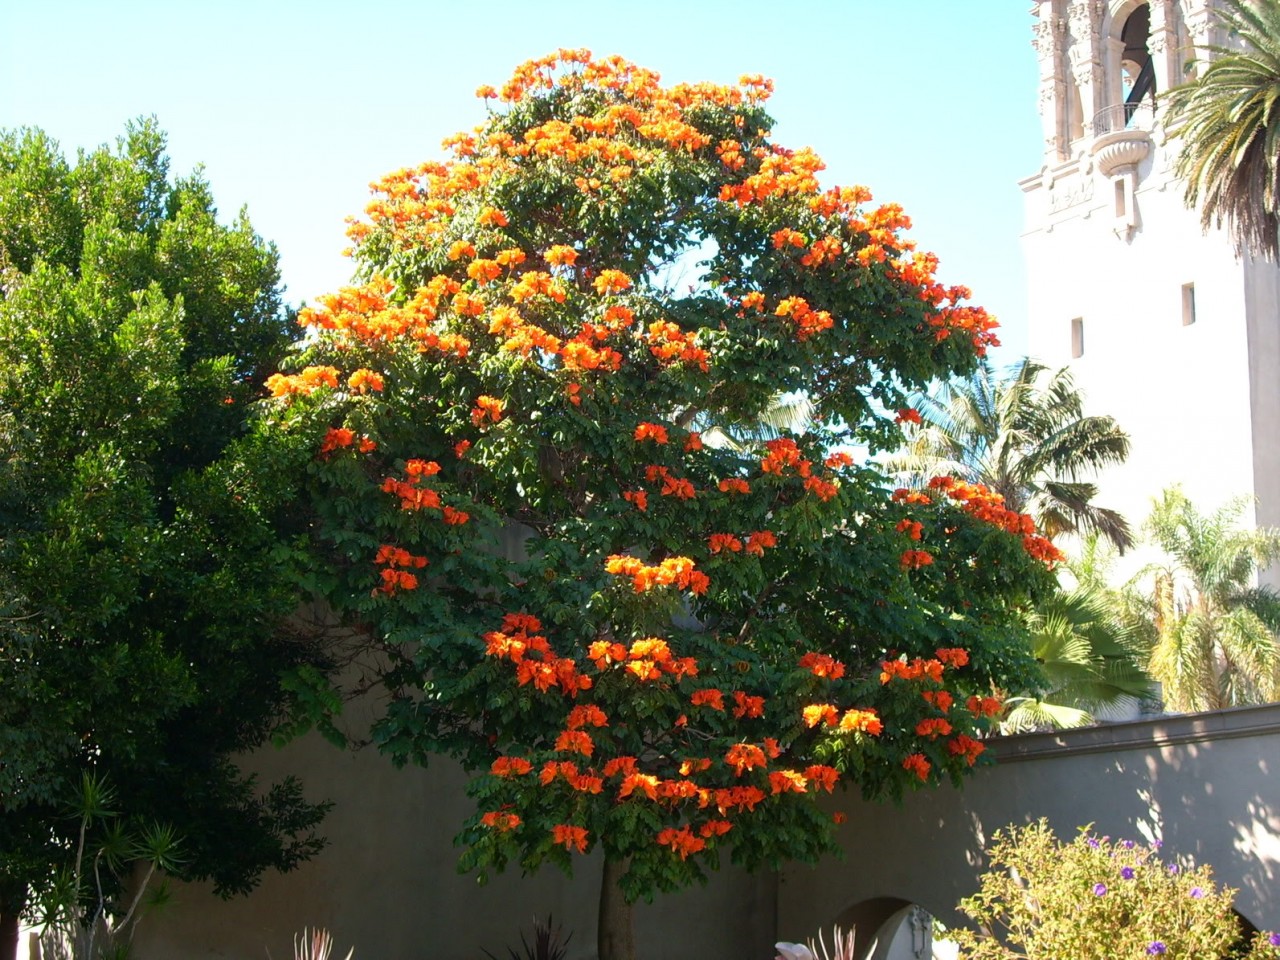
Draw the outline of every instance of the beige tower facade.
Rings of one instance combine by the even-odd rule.
[[[1020,183],[1026,198],[1030,355],[1055,367],[1070,364],[1091,413],[1113,415],[1132,438],[1130,462],[1102,478],[1100,504],[1121,510],[1135,526],[1148,514],[1150,498],[1175,482],[1205,511],[1240,493],[1257,498],[1256,523],[1280,527],[1280,270],[1268,262],[1236,257],[1225,232],[1201,233],[1198,213],[1187,209],[1174,168],[1177,144],[1168,141],[1158,94],[1191,77],[1186,66],[1202,43],[1230,43],[1230,38],[1216,35],[1210,0],[1037,0],[1032,9],[1040,75],[1039,105],[1044,143],[1042,168]]]

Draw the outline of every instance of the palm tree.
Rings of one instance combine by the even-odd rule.
[[[1145,597],[1153,638],[1149,666],[1151,675],[1162,684],[1166,707],[1176,711],[1199,711],[1274,700],[1280,692],[1280,650],[1275,633],[1280,627],[1280,595],[1268,587],[1254,585],[1255,575],[1280,556],[1280,530],[1239,528],[1239,520],[1248,500],[1236,498],[1209,516],[1202,515],[1178,488],[1171,488],[1157,500],[1146,526],[1153,540],[1167,555],[1166,563],[1149,567],[1140,578],[1150,585]]]
[[[1067,368],[1054,371],[1026,357],[1000,377],[985,358],[970,378],[945,385],[936,396],[919,395],[913,398],[923,423],[909,430],[907,448],[888,461],[889,468],[907,476],[910,482],[922,483],[939,474],[951,474],[985,486],[1003,495],[1008,508],[1032,515],[1045,535],[1052,538],[1064,533],[1099,534],[1123,551],[1133,544],[1129,526],[1119,513],[1093,504],[1098,487],[1087,479],[1108,465],[1123,463],[1129,452],[1129,438],[1110,417],[1083,415],[1083,401]]]
[[[1280,70],[1280,0],[1224,0],[1224,8],[1214,11],[1219,23],[1239,41],[1239,46],[1204,46],[1210,56],[1198,78],[1169,92],[1167,122],[1171,133],[1183,141],[1177,171],[1185,181],[1188,206],[1200,205],[1203,229],[1228,223],[1238,254],[1246,250],[1275,261],[1280,251]]]
[[[1075,586],[1054,594],[1026,616],[1033,654],[1046,681],[1043,690],[1005,698],[1009,711],[999,725],[1002,733],[1081,727],[1125,713],[1154,694],[1153,683],[1142,667],[1141,637],[1117,593],[1107,583],[1110,556],[1099,543],[1097,535],[1086,538],[1081,555],[1067,566]]]

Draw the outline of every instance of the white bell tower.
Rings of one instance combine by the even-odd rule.
[[[1136,531],[1149,511],[1149,501],[1166,486],[1178,482],[1204,512],[1239,494],[1257,497],[1256,523],[1280,527],[1280,269],[1268,262],[1236,257],[1224,231],[1201,232],[1198,212],[1186,209],[1174,166],[1178,144],[1167,141],[1159,94],[1191,77],[1186,68],[1198,44],[1217,41],[1209,0],[1037,0],[1031,9],[1040,71],[1039,105],[1044,141],[1042,167],[1020,184],[1026,196],[1030,355],[1054,367],[1070,363],[1090,413],[1112,415],[1132,438],[1130,461],[1102,477],[1099,503],[1122,511]]]

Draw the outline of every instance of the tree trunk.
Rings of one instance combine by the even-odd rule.
[[[628,867],[628,860],[617,861],[606,858],[602,877],[598,921],[597,942],[598,960],[635,960],[635,953],[632,904],[626,902],[617,883]]]
[[[19,937],[19,921],[17,913],[3,912],[0,916],[0,960],[16,960]]]

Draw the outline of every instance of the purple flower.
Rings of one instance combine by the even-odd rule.
[[[1126,840],[1122,842],[1123,848],[1129,850],[1133,849],[1136,845],[1134,841],[1130,840]]]
[[[1098,839],[1093,837],[1089,837],[1087,841],[1088,845],[1092,848],[1096,849],[1100,846]]]
[[[1280,947],[1280,932],[1274,932],[1269,935],[1268,940],[1269,944],[1273,946]]]
[[[1165,953],[1167,948],[1163,941],[1153,941],[1147,948],[1147,954],[1152,955],[1161,955]]]
[[[1158,839],[1152,842],[1152,849],[1159,851],[1163,845],[1163,841]]]
[[[1094,884],[1093,891],[1094,895],[1099,897],[1104,896],[1107,892],[1107,888],[1105,884],[1101,883]]]
[[[1179,872],[1179,868],[1177,864],[1170,863],[1168,867],[1168,872],[1172,875],[1177,875]]]
[[[1126,866],[1120,872],[1123,879],[1128,880],[1134,879],[1134,868]]]
[[[1190,897],[1194,899],[1199,899],[1204,897],[1204,891],[1199,887],[1194,887],[1190,892]]]

